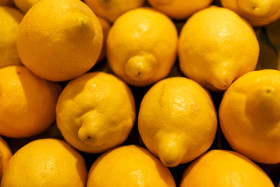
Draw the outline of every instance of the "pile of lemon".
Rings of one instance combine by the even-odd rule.
[[[267,187],[280,186],[280,4],[280,0],[223,0],[219,1],[205,0],[55,0],[0,0],[0,136],[0,169],[1,187],[197,187]]]

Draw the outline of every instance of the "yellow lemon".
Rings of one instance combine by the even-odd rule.
[[[17,44],[19,55],[24,65],[37,75],[42,78],[53,81],[63,81],[72,79],[90,70],[95,64],[100,54],[103,40],[102,29],[100,24],[97,18],[91,10],[82,2],[78,0],[41,0],[26,13],[20,25]]]
[[[101,72],[96,72],[92,73],[88,73],[70,82],[64,89],[59,97],[56,109],[57,119],[57,124],[64,138],[73,146],[81,151],[92,153],[99,153],[123,143],[128,136],[131,130],[135,120],[135,107],[134,98],[128,86],[113,75]]]
[[[251,186],[258,187],[274,187],[273,183],[267,175],[261,168],[244,156],[238,153],[232,151],[222,150],[211,150],[192,163],[185,171],[181,182],[180,187],[234,187],[238,186],[247,187]]]
[[[0,7],[0,58],[0,68],[11,65],[17,65],[21,64],[18,54],[16,46],[16,39],[18,31],[19,25],[23,17],[23,14],[16,9],[11,7],[1,6]]]
[[[132,10],[126,13],[117,19],[110,31],[107,40],[107,56],[111,69],[120,77],[129,84],[136,86],[147,86],[165,77],[170,71],[176,59],[177,42],[178,38],[176,28],[174,24],[167,16],[149,8],[140,8],[138,9]]]
[[[109,31],[111,27],[110,23],[106,20],[100,17],[97,17],[102,27],[103,37],[103,43],[102,50],[98,59],[98,62],[101,62],[106,56],[106,43]]]
[[[41,0],[14,0],[14,3],[16,6],[17,7],[23,12],[25,13],[38,2]]]
[[[89,172],[88,177],[87,187],[152,187],[176,187],[173,177],[167,168],[161,164],[161,162],[145,149],[135,145],[129,145],[127,146],[123,146],[112,150],[100,156],[94,163],[91,168]]]
[[[12,153],[9,146],[1,136],[0,138],[0,181],[1,179],[1,178],[6,169],[8,162],[12,155]]]
[[[41,133],[51,125],[55,119],[55,108],[58,96],[58,91],[54,83],[48,82],[36,76],[23,66],[8,66],[0,69],[0,86],[1,90],[0,99],[0,135],[16,138],[26,137]]]
[[[138,120],[138,126],[139,132],[147,148],[159,158],[165,166],[172,167],[191,161],[206,151],[212,144],[215,137],[217,126],[217,121],[216,112],[211,98],[209,93],[197,83],[189,79],[181,77],[174,77],[165,79],[157,83],[147,92],[142,101],[140,106]]]
[[[186,23],[182,28],[179,40],[179,51],[178,49],[180,67],[184,74],[190,78],[196,81],[205,87],[213,91],[226,90],[235,79],[246,73],[255,69],[258,60],[259,52],[259,45],[253,29],[248,23],[231,10],[214,6],[212,6],[194,14]]]
[[[145,0],[85,0],[85,3],[92,9],[95,14],[101,17],[103,17],[110,21],[110,22],[114,22],[117,18],[126,12],[133,9],[141,7],[144,4]]]
[[[263,26],[271,23],[275,21],[280,18],[280,10],[279,12],[280,6],[280,0],[221,0],[222,6],[226,8],[228,8],[234,11],[241,16],[248,20],[248,22],[254,26]]]
[[[236,80],[229,88],[224,95],[220,105],[219,114],[220,122],[222,130],[227,140],[233,149],[245,155],[255,161],[268,164],[273,164],[280,163],[280,100],[279,102],[280,94],[280,72],[277,70],[261,70],[248,73]]]
[[[185,19],[190,16],[194,13],[200,10],[205,8],[211,4],[212,0],[198,0],[200,1],[194,0],[148,0],[148,1],[152,7],[164,13],[172,18],[177,19]]]
[[[10,160],[4,173],[2,179],[1,183],[1,187],[29,187],[33,186],[40,187],[83,187],[86,185],[87,175],[87,169],[83,157],[75,150],[70,146],[61,140],[53,139],[40,139],[31,142],[24,146],[15,153]]]

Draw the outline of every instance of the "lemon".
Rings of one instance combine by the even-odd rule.
[[[183,27],[180,34],[178,51],[180,68],[185,75],[201,84],[203,86],[213,91],[219,91],[226,90],[235,79],[246,73],[255,69],[258,60],[259,52],[259,45],[253,29],[248,23],[231,10],[214,6],[212,6],[194,14],[186,23]]]
[[[11,7],[4,6],[0,6],[0,57],[1,55],[0,62],[0,68],[3,67],[11,65],[17,65],[21,64],[20,58],[19,58],[16,46],[16,39],[19,26],[20,23],[23,17],[23,14],[16,9]]]
[[[274,186],[272,182],[265,172],[261,168],[244,156],[238,153],[232,151],[222,150],[211,150],[192,163],[185,171],[181,182],[180,187],[219,187],[233,187],[238,186],[243,187],[247,186],[262,187],[272,187]]]
[[[29,143],[21,148],[13,155],[8,164],[5,172],[2,178],[1,187],[28,187],[32,186],[41,187],[49,187],[53,186],[58,187],[83,187],[86,185],[87,175],[87,169],[83,157],[76,151],[70,146],[61,140],[53,139],[39,139]]]
[[[176,186],[173,178],[171,174],[168,169],[161,164],[161,162],[145,149],[135,145],[128,145],[119,147],[101,155],[94,163],[91,168],[89,172],[88,177],[87,187],[147,187],[174,187]]]
[[[279,12],[280,6],[280,1],[278,0],[221,0],[222,6],[230,9],[234,11],[246,19],[254,26],[262,26],[267,25],[275,21],[280,18],[280,10]]]
[[[92,68],[95,64],[100,54],[103,40],[102,29],[100,24],[97,18],[91,10],[82,2],[78,0],[41,0],[26,13],[20,25],[18,36],[17,44],[19,55],[24,65],[34,73],[42,78],[53,81],[64,81],[72,79],[83,74]]]
[[[166,16],[150,8],[137,8],[139,9],[132,10],[124,14],[118,18],[110,30],[107,40],[107,59],[112,70],[127,83],[136,86],[147,86],[165,77],[170,71],[176,59],[177,42],[178,38],[176,28],[173,22]]]
[[[93,11],[97,15],[106,19],[110,21],[110,22],[114,22],[117,18],[126,12],[133,9],[141,7],[144,4],[145,0],[85,0],[85,2]]]
[[[152,7],[164,13],[170,17],[176,19],[185,19],[190,16],[194,13],[200,10],[205,8],[211,4],[212,0],[198,0],[200,1],[194,0],[148,0]]]
[[[229,87],[224,96],[220,105],[219,114],[221,128],[227,140],[233,149],[245,155],[255,161],[268,164],[273,164],[280,163],[280,103],[279,99],[280,95],[280,72],[277,70],[261,70],[248,73],[238,79]]]
[[[138,128],[142,139],[148,149],[157,156],[158,156],[164,165],[170,167],[174,167],[180,164],[186,163],[194,159],[206,151],[212,144],[215,137],[217,126],[217,121],[216,112],[211,98],[208,92],[197,83],[189,79],[181,77],[174,77],[165,79],[158,82],[145,94],[140,106],[138,120]]]
[[[135,119],[135,103],[134,98],[128,86],[113,75],[101,72],[96,72],[92,73],[88,73],[70,82],[64,89],[59,97],[56,109],[57,119],[57,124],[64,138],[73,146],[81,151],[92,153],[99,153],[123,143],[128,136],[133,126]]]
[[[8,66],[0,69],[0,86],[1,90],[0,99],[0,134],[8,137],[19,138],[31,136],[41,133],[51,125],[55,119],[55,108],[59,92],[58,90],[59,86],[55,83],[52,83],[38,77],[23,66]]]

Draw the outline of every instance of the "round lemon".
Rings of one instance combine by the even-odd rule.
[[[173,178],[170,172],[166,167],[161,164],[161,162],[145,149],[135,145],[129,145],[125,146],[119,147],[101,155],[94,163],[91,168],[89,172],[88,177],[87,187],[115,187],[119,186],[126,187],[144,187],[148,186],[153,187],[174,187],[176,186]]]
[[[159,157],[162,162],[165,166],[172,167],[189,162],[204,153],[212,144],[215,137],[217,126],[217,120],[216,113],[210,94],[197,83],[189,79],[181,77],[175,77],[162,80],[157,83],[147,92],[142,101],[140,106],[138,120],[138,128],[142,139],[148,149],[154,154]]]
[[[135,103],[134,98],[128,86],[113,75],[101,72],[95,72],[93,73],[88,73],[70,82],[64,89],[59,97],[56,109],[57,118],[57,125],[66,141],[81,151],[92,153],[99,153],[123,143],[128,136],[133,126],[135,119]]]
[[[64,81],[72,79],[90,70],[95,64],[100,54],[103,40],[102,29],[100,24],[97,18],[91,10],[82,2],[78,0],[41,0],[26,13],[20,25],[18,36],[17,45],[19,55],[24,65],[34,73],[42,78],[53,81]]]
[[[1,185],[3,187],[28,187],[32,186],[41,187],[49,187],[53,186],[58,187],[83,187],[86,185],[87,175],[87,169],[83,157],[79,153],[66,143],[64,141],[55,139],[40,139],[31,142],[24,146],[15,153],[10,160],[4,173],[2,178]]]
[[[279,102],[280,94],[280,71],[276,70],[262,70],[248,73],[239,78],[231,85],[224,95],[220,105],[219,112],[220,123],[223,134],[233,149],[245,155],[255,161],[268,164],[273,164],[280,163],[280,100]]]
[[[181,182],[180,187],[214,187],[229,187],[238,186],[243,187],[247,186],[262,187],[272,187],[274,186],[272,182],[265,172],[258,166],[250,160],[244,156],[238,153],[232,151],[222,150],[211,150],[203,155],[198,159],[191,164],[185,171]]]
[[[0,69],[0,86],[1,90],[0,99],[0,135],[15,138],[19,138],[26,137],[41,133],[53,123],[55,119],[55,108],[59,92],[55,87],[57,87],[56,83],[51,83],[36,76],[23,66],[8,66]]]
[[[180,68],[185,75],[199,83],[203,86],[213,91],[217,91],[226,90],[235,79],[246,73],[255,69],[259,55],[259,44],[253,29],[248,23],[231,10],[224,8],[212,6],[194,14],[186,23],[183,27],[180,34],[178,51]]]
[[[165,77],[170,71],[176,59],[177,42],[178,38],[176,28],[173,22],[166,16],[150,8],[137,8],[139,9],[132,10],[124,14],[118,18],[110,30],[107,40],[106,52],[110,67],[116,74],[129,84],[136,86],[147,86]]]

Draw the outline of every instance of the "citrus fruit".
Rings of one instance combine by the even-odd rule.
[[[19,8],[21,11],[25,13],[38,2],[41,0],[14,0],[14,2],[15,6]]]
[[[168,17],[150,8],[140,8],[129,11],[118,18],[110,30],[107,40],[107,49],[106,51],[109,64],[112,70],[127,83],[136,86],[147,86],[165,77],[170,71],[176,59],[177,42],[178,38],[176,28],[174,24]]]
[[[145,0],[85,0],[85,3],[92,9],[95,14],[108,20],[111,22],[113,22],[120,16],[126,12],[133,9],[141,7],[144,4]]]
[[[248,22],[254,26],[262,26],[267,25],[275,21],[280,18],[280,10],[279,12],[280,6],[280,1],[278,0],[221,0],[221,3],[223,7],[230,9],[234,11],[241,16],[245,18]]]
[[[265,187],[272,187],[274,186],[270,179],[267,175],[261,168],[244,156],[238,153],[232,151],[222,150],[211,150],[203,155],[192,163],[185,171],[181,182],[180,187],[214,187],[232,187],[239,186],[246,187],[244,186]]]
[[[225,137],[233,149],[245,155],[255,161],[268,164],[273,164],[280,163],[280,103],[279,99],[280,95],[280,72],[277,70],[261,70],[248,73],[236,80],[229,88],[224,95],[220,105],[219,114],[221,128]]]
[[[53,81],[64,81],[72,79],[90,70],[95,64],[100,54],[103,40],[102,29],[100,24],[97,18],[91,10],[82,2],[78,0],[41,0],[26,13],[20,25],[19,30],[17,44],[19,55],[24,65],[34,73],[42,78]]]
[[[129,145],[116,148],[110,151],[105,153],[98,158],[94,163],[91,168],[89,172],[88,177],[87,187],[116,187],[120,186],[125,187],[146,187],[150,186],[163,187],[176,187],[173,177],[167,168],[161,164],[161,162],[145,149],[135,145]]]
[[[16,39],[19,26],[20,23],[23,17],[23,15],[21,12],[14,8],[5,6],[0,6],[0,57],[1,55],[0,62],[0,68],[11,65],[17,65],[21,64],[20,58],[19,58],[16,46]]]
[[[0,99],[0,135],[15,138],[26,137],[41,133],[52,124],[55,119],[55,108],[58,96],[58,91],[53,84],[55,84],[42,79],[36,76],[23,66],[8,66],[0,69],[0,86],[1,90]]]
[[[182,71],[185,75],[201,84],[205,87],[213,91],[217,91],[226,90],[235,79],[246,73],[255,69],[258,60],[259,52],[259,45],[253,29],[248,23],[232,11],[221,7],[212,6],[194,14],[186,23],[183,27],[180,34],[178,51],[179,57],[179,64]]]
[[[71,81],[64,89],[59,97],[56,109],[57,118],[57,125],[66,141],[81,151],[92,153],[99,153],[123,143],[128,136],[133,126],[135,119],[135,107],[134,98],[128,86],[118,78],[113,75],[102,72],[94,72],[85,74],[76,79]]]
[[[170,167],[174,167],[180,164],[186,163],[194,159],[206,151],[212,144],[215,137],[217,126],[217,120],[216,113],[210,94],[197,83],[189,79],[182,77],[175,77],[162,80],[157,83],[147,92],[142,101],[140,106],[138,120],[138,128],[142,139],[148,149],[154,154],[159,157],[164,165]]]
[[[83,157],[79,153],[66,143],[64,141],[56,139],[38,139],[27,144],[17,151],[11,158],[3,175],[1,183],[1,187],[28,187],[32,186],[41,187],[48,187],[52,186],[59,187],[83,187],[86,185],[87,175],[87,169]]]
[[[108,34],[111,27],[110,23],[106,20],[100,17],[97,17],[101,25],[103,34],[103,43],[102,50],[98,59],[98,62],[101,62],[106,56],[106,43]]]
[[[0,181],[1,179],[1,178],[6,169],[8,162],[12,155],[12,154],[11,150],[9,146],[1,136],[0,139]]]
[[[190,16],[194,13],[200,10],[205,8],[211,4],[212,0],[199,0],[201,1],[193,0],[148,0],[148,1],[152,7],[158,10],[172,18],[177,19],[185,19]]]

